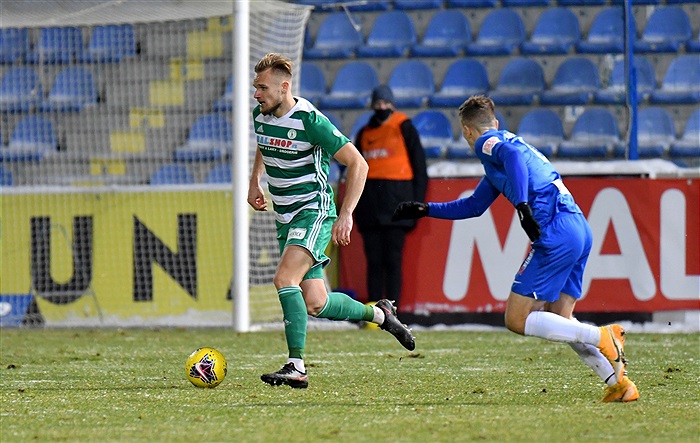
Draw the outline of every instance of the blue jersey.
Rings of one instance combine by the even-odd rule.
[[[429,216],[437,218],[460,219],[480,216],[492,203],[502,193],[514,206],[526,201],[532,209],[534,217],[542,227],[547,225],[558,212],[581,213],[568,190],[563,184],[560,175],[556,172],[547,158],[517,135],[507,131],[494,129],[487,131],[477,139],[474,146],[476,155],[484,166],[485,174],[470,197],[444,203],[429,203]]]

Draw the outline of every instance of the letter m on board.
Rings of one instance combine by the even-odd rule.
[[[136,217],[134,217],[133,234],[133,301],[153,301],[153,262],[157,264],[184,289],[188,292],[193,299],[197,299],[197,225],[196,214],[178,214],[177,252],[175,252],[162,242],[160,238]]]

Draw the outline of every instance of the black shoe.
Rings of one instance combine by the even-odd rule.
[[[396,316],[396,308],[391,301],[385,299],[377,301],[375,306],[381,309],[385,315],[385,321],[378,327],[390,333],[399,341],[402,346],[411,351],[415,349],[415,341],[410,330],[406,325],[402,324]]]
[[[279,371],[272,373],[261,375],[261,380],[266,383],[270,384],[272,386],[276,386],[285,384],[293,388],[299,388],[303,389],[308,387],[308,377],[307,373],[297,370],[292,362],[289,362],[282,367]]]

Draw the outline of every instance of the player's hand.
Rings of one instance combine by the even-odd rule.
[[[420,202],[412,201],[406,201],[398,204],[394,212],[392,217],[392,221],[396,221],[406,219],[417,219],[428,215],[428,205],[424,203]]]
[[[517,205],[516,207],[520,221],[522,227],[532,242],[534,242],[539,239],[541,234],[540,227],[539,223],[534,219],[530,206],[525,202],[524,202]]]
[[[251,185],[248,194],[247,201],[251,207],[257,211],[267,211],[267,200],[262,189],[259,185],[255,186]]]
[[[341,213],[338,217],[334,223],[332,227],[332,240],[335,245],[342,246],[346,246],[350,244],[350,236],[353,226],[353,221],[352,216],[344,213]]]

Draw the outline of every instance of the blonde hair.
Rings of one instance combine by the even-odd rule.
[[[492,128],[495,117],[495,106],[493,101],[488,97],[481,95],[473,96],[466,100],[459,108],[459,113],[460,121],[462,125],[481,130]]]
[[[254,69],[255,73],[259,73],[271,68],[274,73],[283,75],[284,77],[288,79],[292,77],[293,62],[289,59],[282,55],[277,53],[268,53],[257,63]]]

